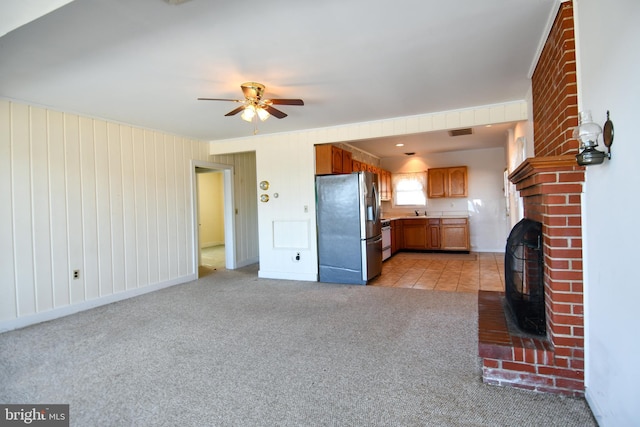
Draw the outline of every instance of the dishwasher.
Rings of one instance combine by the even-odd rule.
[[[382,259],[383,261],[391,257],[391,220],[381,220],[382,232]]]

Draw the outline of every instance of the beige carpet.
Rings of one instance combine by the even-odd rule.
[[[477,298],[475,294],[260,279],[256,267],[233,271],[222,269],[205,278],[24,329],[0,334],[0,403],[70,403],[71,426],[535,426],[596,426],[585,400],[484,385],[481,380],[477,351]]]

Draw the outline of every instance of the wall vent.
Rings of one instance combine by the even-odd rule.
[[[460,129],[452,130],[448,131],[449,135],[452,137],[462,136],[466,135],[470,135],[473,133],[472,128],[462,128],[464,129]]]

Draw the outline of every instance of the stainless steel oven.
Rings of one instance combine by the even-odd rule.
[[[382,259],[383,261],[391,257],[391,220],[381,220],[382,230]]]

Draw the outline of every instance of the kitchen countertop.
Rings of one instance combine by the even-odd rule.
[[[421,215],[417,216],[408,214],[403,216],[393,216],[391,215],[387,217],[383,218],[383,220],[412,219],[422,219],[445,218],[469,218],[468,213],[454,212],[428,212],[427,215]]]

